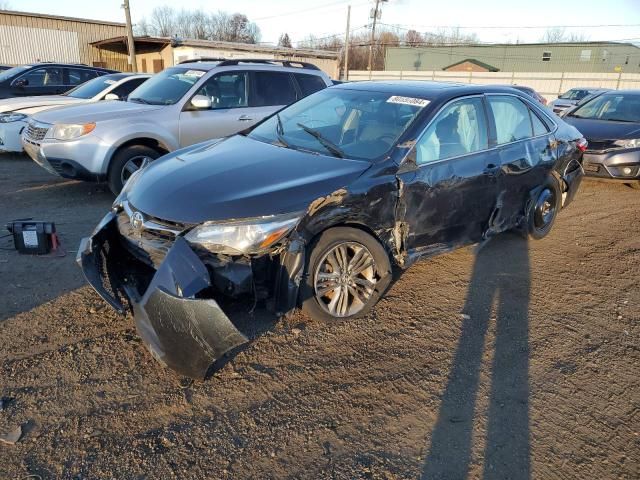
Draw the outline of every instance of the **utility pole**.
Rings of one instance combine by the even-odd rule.
[[[131,72],[136,72],[137,68],[134,39],[130,11],[129,0],[123,0],[122,6],[125,12],[126,23],[127,37],[128,48],[129,58],[129,63],[131,67]]]
[[[372,70],[373,52],[373,48],[375,36],[375,32],[376,24],[378,18],[381,13],[380,8],[380,3],[389,0],[375,0],[375,7],[373,11],[373,16],[372,14],[373,19],[371,31],[371,35],[369,49],[369,57],[368,61],[369,79],[373,78],[372,77]]]
[[[347,19],[345,38],[345,42],[344,46],[345,50],[344,59],[344,80],[348,82],[349,67],[348,63],[349,59],[349,43],[350,25],[350,21],[351,5],[348,6]]]

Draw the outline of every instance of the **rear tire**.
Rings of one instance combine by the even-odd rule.
[[[550,179],[543,184],[542,188],[535,199],[530,205],[527,214],[527,231],[530,237],[537,240],[545,237],[551,230],[561,207],[561,203],[562,195],[557,181]]]
[[[108,174],[108,184],[111,191],[117,196],[122,189],[124,184],[131,174],[138,169],[144,160],[151,161],[156,159],[162,154],[149,146],[142,145],[131,145],[116,152],[111,161]]]
[[[391,283],[392,273],[388,254],[377,240],[365,232],[355,228],[337,227],[325,231],[311,244],[307,251],[304,280],[301,286],[301,297],[302,309],[314,319],[325,321],[348,320],[366,315],[373,307]]]

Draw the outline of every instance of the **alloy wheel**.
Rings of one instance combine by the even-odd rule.
[[[370,251],[362,244],[355,242],[343,242],[329,249],[320,260],[314,274],[314,286],[317,303],[327,312],[334,317],[348,317],[357,313],[364,308],[371,298],[375,290],[377,279],[377,272],[374,258]]]
[[[149,157],[140,155],[141,156],[135,156],[129,159],[125,164],[122,169],[121,174],[121,178],[122,184],[123,186],[133,173],[141,168],[145,164],[153,160]]]

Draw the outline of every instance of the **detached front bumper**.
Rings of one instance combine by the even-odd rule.
[[[207,269],[185,240],[178,237],[157,271],[150,270],[139,275],[131,271],[131,263],[128,252],[120,245],[114,214],[110,213],[100,223],[92,236],[82,240],[76,261],[82,269],[86,279],[103,299],[118,311],[125,314],[128,304],[133,312],[136,328],[146,346],[158,361],[184,375],[198,379],[204,378],[210,365],[227,352],[249,341],[234,325],[213,299],[198,297],[212,285]],[[139,280],[145,276],[151,278],[149,283]]]
[[[601,153],[591,152],[587,151],[584,155],[583,160],[584,169],[587,176],[604,179],[635,180],[640,180],[640,149],[614,151]]]

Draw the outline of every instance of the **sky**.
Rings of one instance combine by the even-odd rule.
[[[463,33],[476,33],[482,42],[518,42],[523,43],[539,41],[547,27],[563,25],[572,26],[565,31],[583,34],[590,40],[640,41],[640,0],[451,0],[447,2],[420,0],[390,0],[383,4],[381,23],[420,31],[433,31],[440,27],[460,27]],[[154,7],[165,4],[180,8],[244,13],[261,28],[261,42],[276,42],[281,33],[287,32],[294,43],[312,34],[318,37],[345,34],[347,5],[351,5],[351,29],[362,28],[368,24],[373,0],[223,0],[208,1],[196,0],[181,0],[176,2],[157,0],[130,0],[133,23],[150,14]],[[11,8],[23,11],[123,22],[122,0],[102,0],[95,2],[84,0],[10,0],[1,4],[8,4]]]

